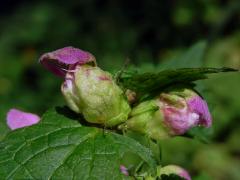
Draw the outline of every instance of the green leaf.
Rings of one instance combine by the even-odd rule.
[[[9,108],[5,106],[3,107],[4,106],[0,107],[0,142],[4,137],[10,130],[7,125],[6,120],[6,115],[9,109],[6,108]],[[3,101],[1,101],[1,99],[0,97],[0,101],[2,102],[5,102]]]
[[[103,132],[103,129],[99,129],[94,127],[86,127],[81,125],[78,121],[74,121],[70,116],[63,115],[59,109],[46,112],[39,124],[29,127],[10,132],[0,144],[0,177],[3,179],[124,179],[129,178],[120,172],[120,168],[122,157],[126,152],[130,152],[139,156],[148,166],[151,171],[154,171],[156,164],[152,154],[150,150],[141,145],[136,141],[130,138],[108,131]]]
[[[181,68],[191,68],[202,67],[203,63],[203,59],[205,54],[207,43],[204,41],[200,41],[192,46],[184,53],[179,57],[178,57],[168,60],[160,65],[160,69]]]
[[[198,127],[194,127],[190,129],[184,136],[191,138],[195,138],[199,140],[204,143],[210,143],[210,138],[213,133],[213,129],[212,128]]]
[[[167,70],[161,71],[157,73],[145,73],[141,74],[131,73],[125,72],[119,80],[120,83],[124,88],[133,90],[136,92],[142,94],[140,95],[155,93],[153,92],[159,93],[160,91],[173,86],[180,85],[189,86],[193,87],[194,86],[193,82],[197,80],[203,79],[207,78],[206,74],[225,72],[237,71],[237,70],[230,68],[182,68],[178,69],[172,70]]]

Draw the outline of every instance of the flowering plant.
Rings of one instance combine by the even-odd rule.
[[[63,78],[61,90],[68,107],[56,107],[46,112],[42,117],[14,109],[10,110],[7,115],[7,123],[13,131],[8,134],[0,144],[0,175],[5,179],[124,179],[181,179],[190,180],[191,178],[187,171],[176,165],[163,165],[159,159],[159,148],[158,144],[161,140],[171,138],[175,136],[184,136],[193,137],[197,135],[193,129],[197,128],[210,129],[212,124],[212,118],[206,101],[197,90],[195,81],[207,78],[206,74],[232,71],[236,70],[229,68],[183,68],[163,70],[157,73],[137,73],[130,70],[121,72],[115,76],[97,66],[96,58],[91,53],[72,47],[66,47],[40,56],[40,63],[54,74]],[[146,145],[139,139],[132,137],[131,133],[148,140],[154,147]]]

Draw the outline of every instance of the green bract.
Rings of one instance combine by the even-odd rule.
[[[169,137],[168,131],[167,130],[165,126],[164,128],[163,121],[164,119],[162,114],[157,105],[157,101],[155,100],[148,100],[150,101],[145,101],[134,107],[131,113],[130,114],[130,118],[123,124],[119,126],[119,129],[136,131],[137,132],[144,134],[154,139],[164,139]]]

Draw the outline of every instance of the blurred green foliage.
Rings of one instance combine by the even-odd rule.
[[[141,0],[136,2],[127,0],[119,1],[98,0],[82,1],[35,1],[29,2],[25,1],[13,2],[7,5],[0,15],[0,140],[9,130],[5,124],[6,112],[13,107],[32,112],[40,115],[50,107],[64,104],[60,91],[61,79],[56,78],[40,66],[37,60],[42,53],[54,50],[62,47],[71,45],[89,51],[95,55],[100,66],[109,71],[115,72],[121,68],[128,59],[143,72],[161,70],[168,67],[173,61],[176,67],[191,67],[195,66],[240,68],[240,4],[238,0],[223,1],[213,0],[160,1],[154,0],[147,1]],[[162,143],[162,161],[164,165],[171,164],[177,164],[186,168],[193,175],[193,179],[202,180],[214,179],[221,180],[229,179],[236,180],[240,179],[240,147],[239,143],[240,135],[239,112],[240,102],[240,75],[230,73],[216,76],[206,81],[199,83],[199,89],[207,100],[212,110],[214,130],[210,144],[205,144],[185,138],[175,138]],[[207,47],[201,50],[196,50],[204,57],[197,60],[194,52],[187,57],[181,56],[187,47],[203,39],[207,41]],[[176,58],[180,61],[176,65]],[[0,8],[4,9],[4,3]],[[185,61],[188,57],[191,61]]]

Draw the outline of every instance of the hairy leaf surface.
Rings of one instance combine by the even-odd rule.
[[[39,124],[30,127],[17,130],[8,134],[0,144],[0,177],[4,179],[88,179],[124,179],[129,178],[120,172],[121,160],[125,152],[130,152],[135,154],[145,161],[151,170],[155,170],[155,162],[152,157],[152,153],[146,148],[141,145],[136,141],[130,138],[107,131],[103,132],[103,129],[99,129],[94,127],[87,127],[83,126],[77,121],[75,121],[61,114],[55,110],[46,112]]]

